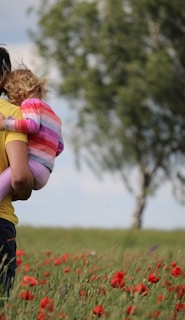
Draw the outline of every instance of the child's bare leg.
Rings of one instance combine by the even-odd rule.
[[[11,170],[9,166],[7,169],[0,174],[0,201],[1,203],[3,199],[12,191],[11,182]]]

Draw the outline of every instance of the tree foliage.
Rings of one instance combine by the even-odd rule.
[[[70,101],[70,106],[76,110],[77,119],[73,129],[73,148],[80,160],[85,156],[89,164],[96,170],[100,172],[116,172],[122,177],[129,190],[136,195],[136,209],[133,216],[133,226],[142,227],[142,216],[148,195],[161,185],[165,178],[173,183],[175,194],[179,200],[184,201],[183,185],[184,187],[183,169],[185,158],[185,14],[185,0],[179,0],[91,0],[56,0],[50,1],[40,0],[39,8],[35,9],[38,19],[38,24],[36,32],[32,32],[31,36],[38,48],[40,54],[48,65],[55,63],[60,75],[60,81],[58,85],[58,92]],[[136,189],[130,177],[132,172],[137,168],[139,176]]]

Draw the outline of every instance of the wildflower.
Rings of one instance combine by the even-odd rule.
[[[153,314],[153,318],[155,319],[158,318],[161,313],[161,311],[160,310],[156,310]]]
[[[17,249],[16,253],[16,257],[25,256],[25,252],[23,250],[19,249]]]
[[[111,286],[115,288],[123,288],[125,285],[124,277],[126,273],[124,271],[122,272],[116,272],[110,282]]]
[[[129,305],[126,309],[126,314],[129,315],[136,315],[138,312],[139,308],[137,306]]]
[[[67,268],[64,268],[64,272],[66,273],[70,272],[70,268],[69,267],[65,267]]]
[[[161,268],[163,264],[161,261],[159,261],[156,266],[157,269]]]
[[[84,272],[82,270],[78,269],[76,269],[75,272],[77,274],[82,274]]]
[[[185,312],[185,303],[182,303],[180,302],[176,304],[175,309],[177,312]]]
[[[54,302],[51,298],[47,297],[45,297],[41,300],[40,305],[40,307],[41,309],[45,309],[50,312],[53,312],[54,308]]]
[[[16,264],[18,268],[22,263],[22,260],[18,257],[17,259],[16,257]]]
[[[23,279],[22,283],[21,281],[21,286],[24,286],[29,285],[30,287],[35,286],[39,285],[38,284],[38,280],[36,278],[28,276],[24,276]]]
[[[87,291],[85,290],[80,290],[79,294],[81,295],[79,296],[86,296],[87,295]]]
[[[155,312],[151,311],[147,312],[147,318],[150,319],[157,319],[161,313],[161,311],[159,310],[158,310],[154,311]]]
[[[152,283],[155,283],[159,281],[160,279],[158,276],[157,278],[154,272],[153,272],[149,274],[148,277],[148,281]]]
[[[158,245],[156,244],[152,246],[147,253],[148,255],[154,252],[158,247]]]
[[[177,266],[173,267],[173,268],[171,272],[172,275],[176,277],[177,277],[182,273],[182,269],[178,266]]]
[[[27,263],[23,265],[23,271],[28,272],[30,269],[30,265]]]
[[[141,284],[136,284],[133,289],[133,293],[138,293],[144,296],[146,296],[148,294],[149,290],[143,283],[139,283]]]
[[[51,255],[51,251],[50,250],[46,250],[45,253],[46,256],[50,256]]]
[[[175,262],[174,260],[171,264],[172,267],[175,267],[177,264],[176,260]]]
[[[24,291],[22,291],[19,295],[19,297],[23,300],[30,301],[34,299],[34,296],[30,291],[26,290]]]
[[[54,259],[54,265],[58,266],[59,265],[63,263],[63,260],[59,258],[55,258],[57,259]]]
[[[133,309],[133,305],[129,305],[126,310],[126,314],[130,314],[129,315],[131,314]]]
[[[172,291],[176,292],[178,299],[180,299],[180,300],[184,297],[185,293],[185,285],[175,285],[177,286],[172,286],[170,291]]]
[[[156,303],[158,303],[158,304],[165,300],[167,300],[167,297],[161,294],[157,297],[157,299]]]
[[[95,306],[93,310],[93,314],[97,315],[98,317],[102,316],[105,312],[103,307],[100,303],[100,305]]]
[[[59,257],[54,259],[54,265],[59,265],[64,263],[68,260],[69,256],[69,253],[65,253],[64,255],[60,256]]]
[[[40,311],[39,312],[39,313],[37,317],[37,320],[44,320],[48,319],[48,318],[44,311],[42,310]]]
[[[50,276],[50,272],[46,271],[45,273],[44,271],[44,277],[49,277]]]

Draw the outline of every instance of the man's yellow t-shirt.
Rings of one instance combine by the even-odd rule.
[[[9,165],[5,147],[7,143],[13,141],[17,140],[20,141],[27,142],[27,137],[25,134],[13,132],[4,131],[0,131],[0,175]],[[8,220],[15,224],[19,223],[18,222],[18,218],[14,212],[14,208],[12,204],[11,197],[11,195],[7,195],[0,204],[0,218],[3,218]],[[20,119],[22,118],[22,115],[20,107],[14,105],[3,99],[0,99],[0,111],[4,116],[6,118],[11,115],[11,116],[15,118]]]

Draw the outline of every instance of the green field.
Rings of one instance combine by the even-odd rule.
[[[110,230],[46,228],[19,227],[17,229],[17,261],[18,265],[16,279],[9,302],[2,309],[0,320],[31,320],[50,319],[87,320],[100,318],[113,320],[150,319],[157,319],[172,320],[185,319],[185,251],[184,244],[185,232],[177,230],[172,232],[136,230]]]

